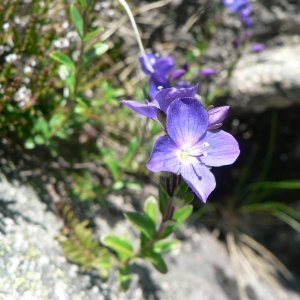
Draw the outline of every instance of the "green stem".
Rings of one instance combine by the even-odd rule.
[[[159,241],[164,232],[166,228],[165,222],[172,219],[174,211],[174,208],[172,204],[173,203],[173,199],[171,196],[168,200],[167,206],[162,218],[161,222],[155,237],[147,242],[147,243],[136,252],[133,257],[127,258],[123,261],[120,262],[120,265],[127,265],[130,261],[134,259],[142,256],[143,251],[147,250],[151,248],[155,242]]]

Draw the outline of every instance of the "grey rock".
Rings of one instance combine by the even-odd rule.
[[[288,106],[296,103],[300,103],[300,45],[296,44],[294,45],[288,45],[265,50],[260,53],[245,54],[238,63],[232,77],[230,83],[233,99],[230,103],[232,105],[247,108],[256,111],[262,111],[270,107],[275,107],[279,108]]]
[[[13,185],[7,182],[5,178],[1,178],[0,187],[0,227],[1,231],[0,236],[0,300],[44,300],[48,299],[55,300],[92,299],[104,299],[99,292],[99,288],[95,287],[90,289],[90,280],[89,276],[78,275],[78,267],[68,263],[62,252],[58,243],[53,237],[59,232],[61,225],[57,218],[51,211],[47,210],[47,206],[40,201],[32,189],[24,186]]]
[[[225,245],[212,236],[205,228],[194,228],[191,224],[186,224],[177,235],[182,241],[181,251],[165,256],[170,271],[164,275],[159,273],[148,263],[144,261],[139,261],[132,267],[133,279],[129,291],[123,293],[119,292],[115,271],[107,283],[101,283],[96,277],[84,275],[78,271],[78,267],[66,261],[54,236],[59,232],[61,225],[57,218],[37,196],[31,188],[7,182],[5,178],[1,178],[0,185],[1,198],[0,203],[0,275],[0,299],[11,300],[71,300],[75,299],[108,300],[157,300],[161,299],[182,300],[229,300],[240,299],[236,278],[236,272],[228,254]],[[285,298],[280,298],[270,285],[260,280],[254,280],[246,273],[242,275],[249,299],[262,300],[279,300]],[[104,221],[96,218],[95,223],[102,234],[110,231],[121,234],[131,229],[120,219],[111,227]],[[282,288],[287,295],[286,299],[299,300],[300,296],[295,293]],[[133,238],[137,236],[135,232],[128,232]],[[125,204],[128,209],[132,209],[131,205]]]

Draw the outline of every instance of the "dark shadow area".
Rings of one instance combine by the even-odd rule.
[[[139,277],[138,283],[143,292],[143,298],[145,299],[158,300],[162,300],[157,296],[157,291],[161,290],[160,286],[159,286],[152,280],[151,275],[149,269],[140,265],[134,264],[131,269],[133,273],[137,274]]]
[[[240,297],[238,288],[236,280],[228,277],[224,272],[222,269],[217,266],[215,266],[214,265],[216,278],[219,284],[222,288],[226,295],[227,295],[228,299],[235,300],[241,300]]]
[[[9,206],[17,203],[17,201],[4,201],[0,199],[0,211],[1,217],[13,219],[14,223],[19,224],[17,218],[17,217],[21,217],[22,219],[28,223],[41,226],[43,229],[47,230],[45,226],[41,223],[33,221],[32,219],[25,216],[21,213],[10,208]],[[4,221],[0,219],[0,231],[4,234],[6,234],[5,229],[5,225],[6,227],[5,221]]]

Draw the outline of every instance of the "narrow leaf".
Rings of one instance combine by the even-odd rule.
[[[249,185],[248,188],[250,190],[269,189],[300,189],[300,180],[285,180],[287,181],[271,182],[261,182]]]
[[[179,249],[181,244],[180,243],[177,239],[173,239],[171,240],[162,240],[155,243],[153,248],[154,252],[161,254],[166,253],[168,253],[175,250]]]
[[[125,216],[132,224],[134,226],[144,233],[148,238],[154,238],[156,234],[155,225],[151,219],[147,216],[142,215],[137,213],[132,212],[128,212],[124,214],[126,215]]]
[[[241,212],[246,213],[254,211],[272,211],[276,210],[277,211],[281,211],[285,213],[293,218],[298,219],[300,219],[300,213],[296,210],[289,206],[283,203],[277,202],[267,202],[265,203],[259,203],[255,204],[245,205],[241,208]]]
[[[67,55],[59,51],[54,51],[50,53],[50,57],[60,63],[67,66],[68,67],[74,70],[76,69],[76,67],[72,59]]]
[[[107,255],[108,256],[98,258],[93,261],[92,263],[92,267],[93,267],[100,270],[102,269],[106,269],[109,270],[112,266],[111,257]]]
[[[71,5],[71,17],[74,24],[81,38],[83,37],[84,31],[84,23],[82,17],[77,9],[74,5]]]
[[[96,57],[100,56],[106,52],[109,48],[108,44],[102,42],[94,44],[89,50],[87,50],[84,54],[84,55],[83,59],[85,64],[89,63],[90,62]]]
[[[100,27],[95,30],[89,33],[84,37],[83,41],[86,42],[87,42],[93,37],[97,34],[105,30],[104,29],[103,27],[102,27]]]
[[[158,216],[158,203],[156,199],[152,196],[151,196],[147,198],[145,203],[144,206],[144,211],[145,215],[149,217],[153,222],[155,224],[157,224]]]
[[[187,204],[188,204],[193,201],[194,197],[194,194],[192,193],[188,194],[187,193],[184,197],[184,203]]]
[[[161,255],[150,250],[147,250],[149,251],[143,253],[144,257],[149,260],[152,264],[159,272],[164,274],[168,272],[167,267]]]
[[[103,154],[103,159],[107,166],[113,177],[114,181],[118,181],[119,179],[119,173],[118,162],[113,158],[111,149],[106,148],[102,148],[100,149],[102,156]]]
[[[50,118],[49,123],[50,131],[52,132],[54,131],[61,126],[64,121],[66,120],[67,116],[65,114],[61,113],[56,113]]]
[[[170,235],[173,232],[190,216],[193,210],[193,206],[191,205],[187,205],[177,210],[174,214],[172,219],[177,222],[175,223],[177,224],[170,226],[168,226],[163,233],[160,238],[163,239]]]
[[[121,237],[113,235],[106,235],[101,238],[101,242],[106,246],[110,248],[115,251],[120,259],[121,260],[125,258],[129,258],[134,256],[134,253],[133,248],[130,241],[125,237]]]
[[[83,8],[86,8],[87,7],[87,3],[86,0],[79,0],[79,1]]]
[[[288,215],[282,212],[278,211],[273,211],[272,214],[290,226],[300,233],[300,223]]]
[[[140,237],[140,244],[141,248],[147,244],[150,240],[143,232],[141,232]]]
[[[129,287],[132,277],[131,272],[127,264],[126,266],[123,265],[119,267],[119,278],[120,288],[122,291],[126,291]]]

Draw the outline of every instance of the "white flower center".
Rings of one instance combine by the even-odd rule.
[[[182,161],[186,161],[190,158],[188,157],[199,157],[197,158],[204,156],[204,157],[208,155],[207,151],[204,151],[204,147],[205,148],[209,147],[209,143],[208,142],[204,142],[199,148],[197,146],[198,151],[192,151],[192,148],[189,146],[183,146],[180,150],[180,160]],[[193,153],[193,152],[197,152],[198,153]]]
[[[181,160],[186,161],[188,159],[189,155],[189,151],[187,151],[184,147],[180,149],[180,156]]]

